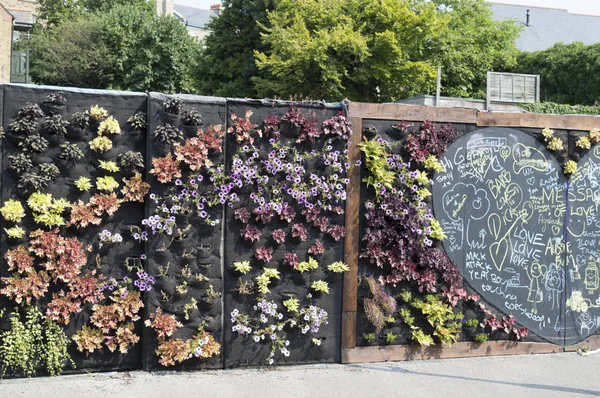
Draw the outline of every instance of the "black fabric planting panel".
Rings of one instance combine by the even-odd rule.
[[[257,319],[257,312],[252,310],[256,303],[256,289],[252,294],[239,294],[240,282],[252,282],[256,288],[256,277],[261,274],[263,267],[277,268],[281,274],[281,280],[273,279],[265,299],[275,301],[279,306],[278,311],[285,312],[281,305],[282,301],[292,298],[300,299],[301,306],[310,305],[307,294],[312,293],[312,303],[328,312],[328,325],[322,325],[318,333],[304,335],[296,328],[289,329],[288,335],[290,356],[285,358],[278,350],[274,358],[277,364],[328,362],[338,362],[340,358],[340,327],[342,276],[326,271],[326,266],[336,261],[343,261],[343,239],[337,242],[306,222],[300,207],[294,205],[296,216],[293,222],[282,221],[277,214],[266,226],[252,218],[250,224],[259,228],[261,232],[260,241],[248,242],[240,235],[245,225],[234,217],[234,210],[245,207],[251,213],[257,206],[250,198],[251,191],[245,186],[237,191],[241,199],[233,208],[227,207],[225,214],[225,283],[223,292],[225,303],[225,367],[231,367],[267,364],[271,346],[268,340],[257,343],[249,336],[241,336],[232,331],[231,313],[236,309]],[[252,110],[251,122],[263,128],[263,120],[270,114],[280,117],[288,111],[288,103],[264,103],[240,101],[229,101],[228,106],[228,115],[244,116],[248,110]],[[325,254],[313,256],[319,263],[319,269],[302,274],[282,262],[285,253],[296,253],[300,262],[308,260],[308,248],[319,238],[326,248]],[[296,144],[297,133],[284,128],[278,141],[296,148],[301,152],[308,153],[314,148],[320,149],[326,140],[321,138],[313,144],[306,143]],[[326,119],[336,115],[341,108],[334,105],[329,106],[298,108],[310,118],[318,119],[317,128]],[[227,134],[227,165],[231,170],[233,155],[245,144],[237,145],[233,135]],[[307,226],[308,239],[303,242],[291,237],[291,226],[294,222]],[[259,161],[266,159],[270,150],[269,137],[255,139],[254,143],[260,154]],[[272,260],[265,264],[255,258],[255,250],[260,247],[274,248]],[[316,293],[310,289],[311,283],[320,279],[328,281],[330,294]],[[243,276],[234,270],[233,263],[238,261],[250,261],[253,270]],[[312,161],[306,165],[308,173],[314,172],[321,176],[327,172],[324,164]],[[286,233],[286,241],[279,245],[271,238],[274,229],[283,229]],[[344,225],[344,216],[324,211],[332,224]],[[336,140],[332,143],[336,150],[344,151],[345,141]],[[312,344],[312,337],[322,339],[321,345]],[[345,207],[345,203],[340,201],[339,206]],[[290,196],[289,203],[295,203]],[[229,126],[233,125],[229,118]]]
[[[61,174],[41,192],[52,194],[54,198],[65,198],[71,202],[79,200],[87,202],[92,194],[97,192],[96,187],[87,192],[80,192],[73,183],[81,176],[90,176],[93,185],[95,178],[111,174],[98,168],[98,160],[117,160],[117,156],[126,151],[138,151],[145,155],[145,131],[135,131],[127,122],[128,118],[137,112],[146,110],[146,94],[70,89],[39,88],[28,86],[5,85],[4,89],[3,126],[8,131],[9,124],[15,117],[19,109],[27,103],[38,103],[46,115],[59,114],[68,120],[74,113],[89,110],[92,105],[100,105],[118,120],[123,134],[112,137],[113,148],[104,155],[100,155],[90,149],[88,142],[97,135],[90,127],[82,130],[71,126],[65,139],[58,140],[42,131],[43,118],[38,118],[38,132],[50,142],[48,150],[32,157],[35,166],[45,162],[57,164]],[[131,274],[124,266],[125,260],[130,257],[138,258],[143,252],[143,247],[129,238],[129,226],[138,224],[143,216],[144,208],[142,203],[129,202],[123,204],[116,214],[110,217],[104,216],[101,226],[93,226],[80,230],[62,227],[61,235],[75,237],[87,245],[92,245],[93,250],[89,255],[86,271],[97,269],[97,273],[120,279]],[[142,345],[140,341],[127,354],[111,353],[105,348],[86,357],[75,349],[74,343],[68,348],[75,362],[77,371],[93,370],[108,370],[140,368],[142,359]],[[30,211],[25,204],[29,195],[18,188],[18,174],[8,168],[11,162],[8,157],[22,151],[17,146],[19,139],[7,132],[7,138],[3,139],[2,160],[2,205],[9,199],[18,199],[24,204],[27,216],[20,224],[28,234],[38,228],[47,229],[33,222]],[[74,163],[59,159],[60,149],[58,145],[64,142],[76,144],[84,153],[84,158]],[[69,336],[89,322],[90,304],[80,313],[74,316],[66,329]],[[120,233],[124,239],[123,243],[108,244],[99,249],[98,233],[105,229],[113,233]],[[44,103],[48,94],[62,92],[66,99],[66,106],[54,107]],[[6,233],[2,233],[1,248],[2,254],[22,243],[7,239]],[[122,171],[114,175],[117,182],[132,175]],[[0,296],[0,307],[12,308],[5,296]],[[6,263],[3,259],[0,266],[0,276],[7,276]],[[142,331],[142,321],[137,321],[135,331],[139,336]],[[0,328],[7,328],[8,313],[0,323]],[[8,223],[2,219],[0,227],[6,228]],[[100,255],[98,268],[96,254]]]
[[[198,215],[177,216],[177,227],[184,231],[180,238],[173,239],[165,234],[150,236],[147,244],[148,272],[156,277],[156,284],[153,290],[147,295],[146,316],[154,313],[160,306],[164,313],[174,315],[184,325],[173,337],[185,340],[195,335],[199,326],[205,323],[205,329],[222,345],[222,291],[223,279],[221,270],[222,232],[222,223],[212,226],[203,224]],[[149,117],[147,171],[152,168],[152,158],[163,156],[172,149],[156,140],[154,133],[157,127],[169,124],[182,130],[186,139],[196,136],[199,128],[205,129],[211,125],[222,125],[222,131],[225,131],[226,103],[224,99],[181,95],[169,97],[163,94],[151,93],[148,110]],[[169,98],[176,98],[182,101],[183,107],[182,111],[196,109],[202,116],[202,123],[197,126],[186,126],[182,121],[182,112],[178,115],[170,114],[163,109],[163,102]],[[149,370],[164,369],[158,362],[158,358],[155,352],[158,342],[155,332],[147,328],[145,332],[145,355],[144,368]],[[223,346],[220,355],[206,359],[193,357],[169,369],[223,368]],[[154,176],[148,175],[148,180],[152,186],[151,192],[162,195],[174,186],[173,182],[162,185]],[[222,219],[223,206],[219,205],[207,210],[212,219]],[[208,176],[204,173],[204,180],[199,191],[209,192],[213,189]],[[210,159],[216,165],[224,165],[223,153],[212,153]],[[153,200],[147,199],[146,217],[152,215],[156,205]],[[216,295],[212,297],[206,293],[211,285]],[[184,174],[181,179],[186,181],[190,171],[184,168]],[[192,299],[198,303],[192,307]],[[188,308],[186,321],[186,304]]]

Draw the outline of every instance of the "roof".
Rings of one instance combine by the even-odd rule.
[[[560,42],[567,44],[575,42],[582,42],[587,45],[600,42],[600,16],[573,14],[563,9],[547,8],[531,6],[495,3],[490,2],[494,20],[514,19],[523,25],[523,31],[515,43],[517,48],[524,51],[537,51],[549,48]],[[525,26],[527,11],[529,9],[529,26]]]
[[[216,16],[215,12],[211,10],[200,9],[181,5],[174,4],[174,10],[176,15],[182,18],[184,23],[188,26],[203,29],[207,23],[211,21],[211,17]]]

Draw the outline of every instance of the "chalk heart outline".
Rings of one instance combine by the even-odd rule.
[[[490,214],[485,226],[489,234],[490,243],[485,250],[465,244],[462,249],[452,251],[444,240],[444,246],[449,256],[457,265],[463,277],[483,298],[494,304],[506,314],[511,313],[518,322],[543,338],[556,344],[567,346],[584,340],[600,327],[600,322],[592,327],[584,318],[600,319],[600,308],[589,308],[587,312],[570,312],[566,302],[570,298],[573,291],[580,291],[586,294],[583,275],[580,280],[570,280],[571,291],[563,290],[560,294],[561,305],[556,305],[558,292],[543,292],[544,276],[537,276],[521,282],[520,288],[523,293],[519,302],[532,311],[527,317],[521,311],[512,311],[501,305],[506,299],[499,300],[497,293],[477,288],[482,285],[481,281],[472,279],[466,264],[468,254],[479,251],[480,255],[487,256],[488,264],[493,265],[492,271],[509,281],[514,274],[516,266],[509,261],[519,242],[510,239],[517,230],[527,229],[531,233],[541,233],[543,242],[563,236],[563,227],[555,224],[542,229],[541,222],[534,220],[539,214],[533,215],[531,202],[525,197],[518,210],[508,212],[516,215],[511,222],[501,225],[500,216],[494,213]],[[476,176],[465,175],[462,179],[455,174],[454,179],[457,183],[472,184],[476,189],[483,189],[489,193],[488,182],[492,174],[488,175],[493,161],[498,161],[516,177],[509,183],[518,185],[524,193],[532,186],[532,178],[536,181],[556,179],[556,186],[562,186],[562,197],[556,197],[556,208],[565,207],[568,193],[565,187],[567,181],[555,157],[536,139],[518,130],[502,128],[487,128],[464,135],[448,147],[446,160],[451,162],[454,152],[465,149],[470,139],[507,137],[510,144],[518,150],[511,150],[513,156],[498,156],[494,159],[486,158],[483,163],[478,158],[491,152],[491,148],[477,148],[475,156],[466,156],[465,163],[472,159],[479,160],[473,167]],[[590,185],[589,167],[583,167],[573,174],[570,181],[577,181],[578,187],[571,185],[571,189]],[[441,209],[440,198],[448,188],[433,185],[433,200],[436,219],[445,218]],[[581,165],[600,164],[600,144],[583,156],[579,163]],[[568,218],[571,225],[585,225],[585,216],[571,213],[568,217],[565,210],[563,224]],[[547,170],[532,161],[533,167],[516,166],[514,162],[522,163],[523,159],[535,161],[548,161]],[[573,242],[576,236],[581,236],[581,230],[570,230],[567,223],[566,232],[567,242]],[[571,243],[571,253],[559,254],[565,257],[565,263],[571,268],[567,257],[572,253],[572,258],[581,257],[577,247]],[[465,205],[462,220],[466,226],[470,209]],[[531,313],[546,320],[542,322],[530,319]],[[523,156],[525,146],[531,149],[529,159]],[[544,264],[546,271],[551,263],[549,259],[544,257],[548,264]],[[528,218],[524,216],[526,208],[529,212]],[[447,170],[438,174],[456,172]],[[565,278],[570,278],[569,272],[565,272]],[[482,224],[475,224],[474,228],[479,228]],[[538,186],[533,186],[541,190],[545,188]],[[528,269],[522,269],[524,275]],[[600,287],[596,293],[600,295]],[[523,172],[528,168],[527,175]],[[487,181],[481,177],[488,177]]]

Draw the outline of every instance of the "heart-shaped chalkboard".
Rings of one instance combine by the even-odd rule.
[[[443,244],[450,258],[455,262],[466,281],[484,298],[505,313],[512,313],[517,321],[539,336],[554,343],[566,346],[582,341],[600,326],[600,146],[593,147],[579,163],[577,172],[567,181],[555,157],[536,139],[518,130],[503,128],[487,128],[459,137],[448,149],[442,160],[446,170],[435,175],[433,189],[434,211],[448,237]]]

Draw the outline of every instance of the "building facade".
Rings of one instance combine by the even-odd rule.
[[[38,7],[37,1],[33,0],[0,0],[0,83],[15,82],[25,83],[29,82],[29,54],[24,43],[28,41],[31,29],[36,21],[36,14]]]

